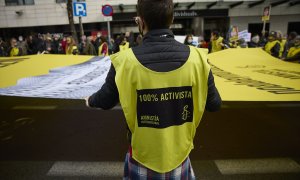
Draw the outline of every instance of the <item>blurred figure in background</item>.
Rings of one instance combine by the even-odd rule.
[[[61,47],[63,54],[66,54],[67,41],[67,37],[65,36],[63,36],[61,43]]]
[[[7,45],[6,44],[0,36],[0,57],[4,57],[7,56]]]
[[[289,50],[287,54],[287,57],[283,60],[290,61],[299,61],[300,63],[300,36],[298,35],[295,39],[294,44]]]
[[[125,36],[128,43],[129,43],[129,47],[133,47],[134,45],[134,36],[133,32],[127,32],[129,31],[125,32]]]
[[[58,38],[60,38],[58,34],[55,34],[53,40],[52,39],[52,43],[51,47],[52,45],[52,49],[51,53],[54,54],[59,54],[59,47],[60,41],[59,43],[60,39]]]
[[[22,55],[22,49],[17,47],[17,40],[14,38],[13,37],[10,41],[10,47],[8,49],[8,53],[7,53],[9,57],[20,56]]]
[[[79,51],[81,55],[96,55],[96,51],[93,44],[91,42],[91,37],[86,37],[84,34],[81,38],[81,41],[79,45]]]
[[[287,51],[286,47],[285,49],[286,45],[286,40],[283,36],[281,31],[277,31],[277,40],[279,41],[280,45],[279,58],[283,58],[282,57],[284,53],[284,51]]]
[[[195,46],[193,44],[193,36],[190,34],[188,34],[185,39],[184,42],[185,45]]]
[[[210,53],[211,53],[217,52],[223,50],[224,46],[225,48],[225,43],[223,43],[224,39],[225,38],[221,37],[218,31],[213,31],[211,34],[211,48]]]
[[[254,36],[252,37],[250,42],[248,42],[248,47],[251,48],[256,48],[260,47],[260,43],[258,42],[260,42],[260,38],[258,34],[254,34],[256,35],[252,35]]]
[[[120,38],[121,42],[119,46],[119,51],[123,51],[129,49],[130,47],[129,41],[128,43],[126,36],[125,38],[125,36],[121,36]]]
[[[134,46],[138,46],[142,44],[143,40],[143,37],[139,34],[136,39],[136,41],[134,45]]]
[[[240,38],[242,39],[238,39],[237,42],[237,48],[248,48],[247,42],[246,42],[244,38]]]
[[[108,46],[107,39],[103,36],[102,35],[100,39],[102,40],[100,41],[101,43],[100,47],[99,45],[98,56],[108,56],[109,54],[108,50]]]
[[[278,40],[277,39],[277,33],[275,31],[271,31],[273,32],[270,32],[268,37],[268,41],[265,46],[264,49],[265,51],[274,57],[279,58],[280,48],[280,44]]]
[[[203,36],[199,36],[198,39],[198,46],[196,47],[201,48],[208,48],[208,43],[204,40]]]
[[[45,42],[45,49],[44,53],[46,54],[50,54],[53,53],[52,46],[52,40],[51,36],[47,36]]]
[[[27,55],[27,51],[28,47],[26,40],[23,39],[23,36],[19,36],[18,39],[19,41],[17,43],[17,47],[21,49],[22,53],[21,55]]]
[[[78,55],[78,49],[74,40],[72,36],[70,36],[66,38],[66,55]]]
[[[97,54],[99,54],[99,48],[101,44],[101,39],[102,33],[100,32],[98,32],[96,38],[94,42],[94,47],[96,51]]]

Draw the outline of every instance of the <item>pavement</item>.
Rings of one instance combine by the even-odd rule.
[[[34,179],[41,180],[64,179],[68,180],[83,179],[121,179],[123,172],[123,162],[128,146],[126,138],[126,126],[120,105],[109,111],[86,108],[83,100],[67,100],[32,98],[10,97],[0,96],[0,111],[1,115],[0,126],[0,180]],[[205,113],[199,127],[194,141],[195,147],[190,156],[197,179],[235,180],[262,180],[269,179],[296,180],[300,179],[300,128],[299,111],[300,103],[292,102],[224,102],[221,111],[214,113]]]

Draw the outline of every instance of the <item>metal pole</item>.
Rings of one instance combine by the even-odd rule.
[[[111,34],[110,25],[110,21],[107,21],[108,35],[108,42],[110,45],[111,41],[110,42],[111,39]]]
[[[265,35],[266,21],[264,19],[263,23],[263,27],[262,34],[264,36]]]
[[[80,39],[84,34],[84,33],[82,21],[82,17],[80,15],[79,19],[80,31]]]

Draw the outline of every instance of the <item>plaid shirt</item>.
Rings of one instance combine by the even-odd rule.
[[[129,151],[126,155],[124,170],[124,175],[123,180],[194,180],[195,176],[190,162],[190,159],[188,158],[179,166],[175,169],[169,172],[165,173],[159,173],[147,168],[139,163],[133,159],[130,152]]]

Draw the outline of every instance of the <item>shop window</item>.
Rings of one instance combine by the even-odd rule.
[[[295,31],[296,32],[299,34],[300,34],[300,22],[289,22],[288,25],[288,34],[291,32]]]
[[[263,23],[252,23],[248,24],[248,32],[250,32],[253,36],[253,34],[257,34],[261,36],[262,35]],[[268,23],[266,23],[265,31],[268,32],[270,28],[270,24]]]
[[[34,5],[34,0],[5,0],[5,5],[8,6],[25,5]]]

